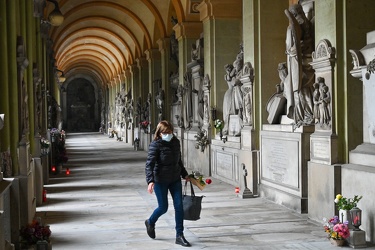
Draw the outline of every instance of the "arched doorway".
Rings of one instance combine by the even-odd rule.
[[[92,83],[86,79],[82,78],[75,78],[67,87],[67,130],[70,132],[88,132],[97,131],[100,125],[98,119],[97,120],[99,110],[98,105],[97,95],[95,93],[95,89]]]

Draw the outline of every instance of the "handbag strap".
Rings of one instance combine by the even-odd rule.
[[[183,195],[187,195],[187,185],[188,181],[190,183],[191,195],[191,196],[195,196],[195,193],[193,187],[193,183],[192,185],[191,181],[189,181],[185,180],[184,191],[183,190]]]

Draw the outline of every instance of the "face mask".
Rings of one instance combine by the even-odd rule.
[[[173,134],[161,134],[162,141],[163,140],[168,142],[173,138]]]

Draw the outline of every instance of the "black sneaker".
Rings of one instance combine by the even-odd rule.
[[[184,237],[184,235],[179,235],[181,236],[177,236],[176,239],[175,243],[185,247],[190,247],[191,245]]]
[[[155,227],[150,225],[147,219],[145,222],[145,223],[147,231],[148,236],[153,239],[155,239]]]

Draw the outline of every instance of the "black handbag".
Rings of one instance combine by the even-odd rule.
[[[193,184],[190,182],[191,195],[187,195],[186,188],[187,190],[187,182],[189,181],[186,181],[183,196],[183,204],[184,216],[184,220],[190,220],[195,221],[200,219],[200,215],[202,207],[201,208],[202,198],[205,196],[196,196],[193,188]]]

